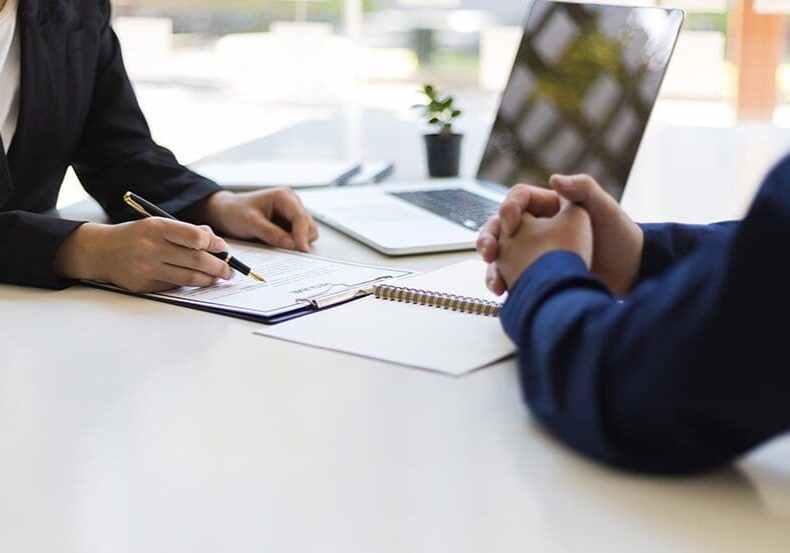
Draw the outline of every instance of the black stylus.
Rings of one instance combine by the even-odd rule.
[[[137,195],[131,192],[127,191],[123,198],[124,202],[141,215],[145,217],[151,217],[156,216],[173,220],[177,219],[157,206]],[[216,253],[212,252],[207,252],[215,257],[227,263],[230,267],[243,274],[262,282],[266,282],[265,278],[261,275],[257,273],[245,264],[227,252]]]

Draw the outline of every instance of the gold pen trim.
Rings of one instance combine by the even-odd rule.
[[[266,283],[267,282],[265,278],[261,275],[250,269],[249,276],[258,281]]]
[[[128,205],[133,209],[142,215],[148,217],[154,217],[144,209],[141,205],[131,198],[131,192],[127,191],[123,197],[124,202]]]

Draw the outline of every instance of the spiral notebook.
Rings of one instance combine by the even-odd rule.
[[[502,304],[496,301],[483,299],[448,293],[387,284],[374,286],[373,291],[374,298],[438,308],[468,314],[485,316],[498,317]]]
[[[406,366],[454,375],[460,375],[492,364],[513,354],[516,348],[502,330],[498,316],[502,301],[484,287],[485,264],[475,260],[460,263],[429,273],[379,284],[372,288],[369,296],[317,313],[310,317],[291,321],[255,332],[259,335]]]

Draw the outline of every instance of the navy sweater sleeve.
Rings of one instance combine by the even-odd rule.
[[[502,314],[503,327],[517,344],[523,395],[534,414],[551,431],[572,447],[605,463],[632,470],[666,473],[687,473],[716,467],[790,428],[790,374],[784,322],[790,307],[790,160],[785,160],[767,177],[744,222],[718,229],[657,277],[644,280],[624,301],[617,301],[600,282],[589,274],[579,256],[563,251],[545,254],[525,272],[513,288]]]
[[[644,244],[638,281],[660,275],[663,271],[694,250],[703,240],[731,227],[738,224],[737,222],[723,222],[706,225],[693,225],[673,223],[661,223],[639,224],[644,234]]]

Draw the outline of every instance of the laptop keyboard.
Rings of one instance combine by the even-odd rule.
[[[407,192],[392,192],[391,195],[428,211],[471,230],[479,230],[490,217],[498,212],[499,203],[483,196],[461,189],[442,189]]]

